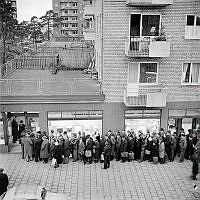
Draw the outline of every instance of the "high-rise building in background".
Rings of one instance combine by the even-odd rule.
[[[10,0],[12,3],[12,5],[16,10],[13,16],[16,20],[17,18],[17,5],[16,0]]]
[[[67,40],[71,41],[75,40],[75,41],[83,39],[83,0],[53,0],[53,11],[56,13],[58,13],[58,16],[63,18],[62,25],[58,28],[54,28],[54,37],[58,40],[62,40],[67,41]]]

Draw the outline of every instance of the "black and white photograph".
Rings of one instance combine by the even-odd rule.
[[[200,173],[199,169],[200,157],[200,0],[0,0],[0,189],[0,200],[200,200]]]

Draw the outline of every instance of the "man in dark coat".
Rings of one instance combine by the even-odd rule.
[[[111,147],[108,141],[105,142],[104,153],[104,169],[106,169],[110,167],[110,161]]]
[[[11,124],[12,125],[12,129],[13,143],[16,143],[18,136],[18,124],[16,120],[16,117],[14,117]]]
[[[33,140],[33,148],[35,160],[35,162],[38,162],[40,157],[40,151],[42,140],[39,136],[40,135],[36,134],[34,139]]]
[[[3,170],[5,169],[0,168],[0,197],[3,193],[7,192],[7,188],[9,181],[8,183],[8,178],[7,174],[3,173]]]
[[[23,120],[20,120],[20,121],[18,129],[18,138],[20,141],[22,131],[26,130],[25,129],[25,123],[24,125]]]

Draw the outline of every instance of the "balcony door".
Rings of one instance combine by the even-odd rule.
[[[157,36],[159,35],[160,21],[160,15],[155,15],[131,14],[130,27],[130,36],[133,37],[150,36]]]

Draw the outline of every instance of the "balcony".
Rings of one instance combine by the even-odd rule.
[[[129,57],[169,57],[170,55],[170,43],[166,41],[162,41],[162,38],[158,37],[160,36],[148,37],[143,36],[141,37],[127,37],[125,41],[125,55]]]
[[[95,13],[95,7],[92,5],[85,5],[84,10],[84,15],[95,15],[96,11]]]
[[[153,7],[158,6],[165,6],[173,4],[173,0],[126,0],[126,4],[129,6],[155,6]]]
[[[155,87],[147,86],[145,88],[136,84],[131,84],[131,86],[128,84],[126,88],[124,90],[124,104],[128,107],[133,107],[131,106],[140,107],[165,107],[166,105],[166,94],[161,91],[163,90],[159,87]]]
[[[185,39],[200,39],[200,26],[185,26]]]

